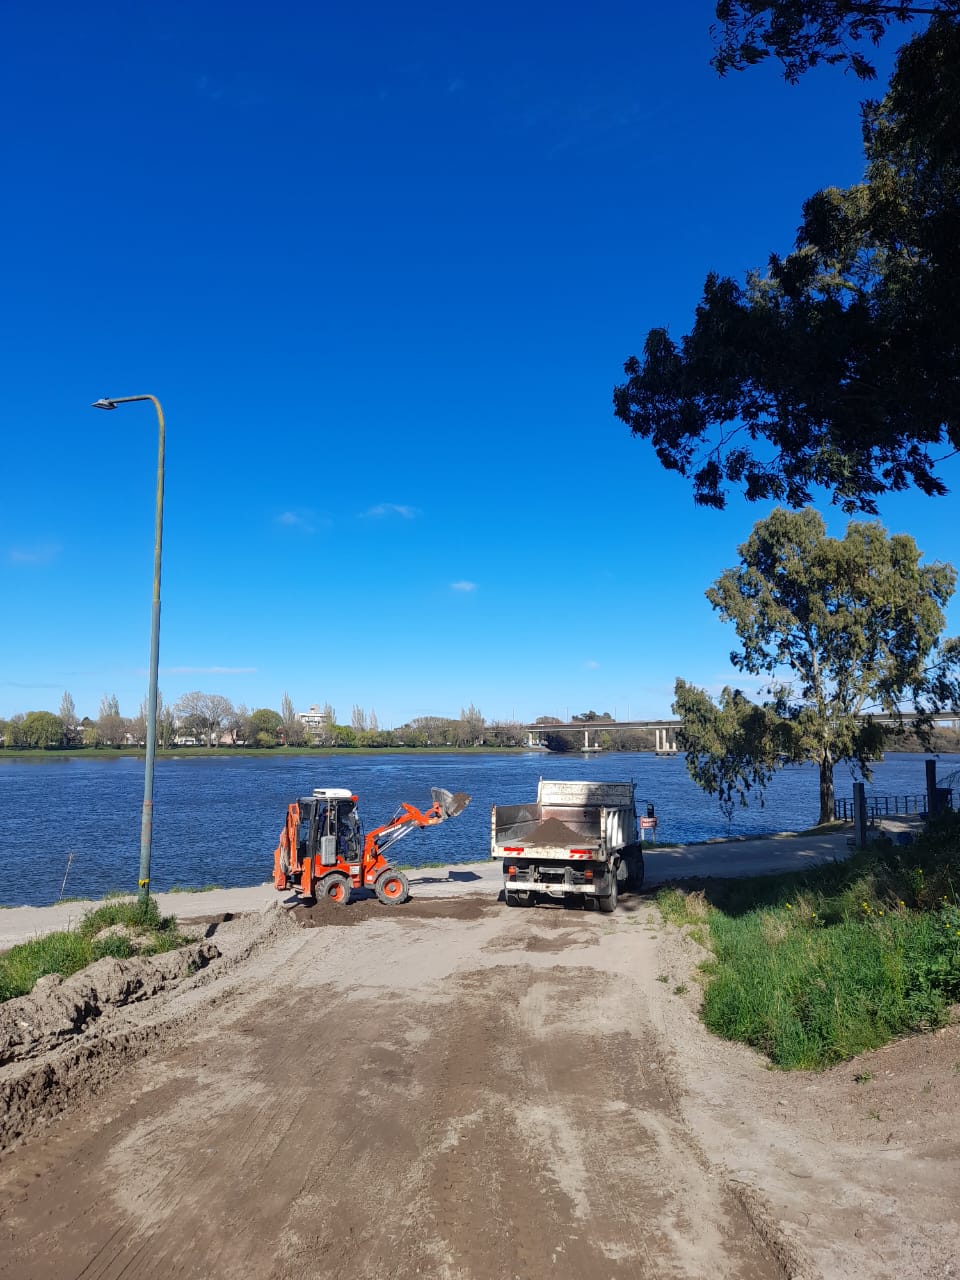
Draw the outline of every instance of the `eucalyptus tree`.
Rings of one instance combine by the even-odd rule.
[[[883,748],[883,729],[876,718],[879,714],[928,734],[935,712],[960,705],[960,640],[943,638],[944,610],[955,589],[956,571],[947,563],[922,564],[914,539],[905,534],[889,535],[877,521],[851,521],[842,540],[827,536],[823,518],[811,508],[791,512],[780,508],[756,524],[748,540],[738,548],[741,563],[725,571],[705,595],[713,606],[735,629],[741,646],[730,654],[731,663],[745,674],[770,677],[759,719],[744,733],[746,709],[737,703],[710,726],[714,741],[698,734],[696,720],[678,689],[677,710],[682,715],[688,765],[696,781],[701,757],[713,757],[729,791],[729,777],[741,774],[761,790],[771,769],[784,759],[816,761],[820,776],[819,822],[833,817],[833,766],[850,760],[866,775]]]

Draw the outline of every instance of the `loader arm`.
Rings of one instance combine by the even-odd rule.
[[[367,833],[364,843],[364,855],[375,859],[377,853],[383,853],[395,843],[416,828],[420,829],[443,821],[443,816],[438,805],[434,804],[424,812],[412,805],[403,802],[389,821]]]
[[[391,820],[366,834],[364,845],[364,860],[369,866],[393,844],[413,830],[436,825],[463,812],[471,798],[462,792],[452,793],[440,788],[432,788],[433,804],[423,811],[403,801]]]

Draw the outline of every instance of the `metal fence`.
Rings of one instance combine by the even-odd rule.
[[[917,814],[926,816],[928,811],[928,795],[924,792],[919,794],[898,795],[866,794],[865,801],[867,819],[873,819],[900,815]],[[835,816],[836,820],[854,821],[854,797],[835,798]],[[940,809],[956,809],[955,794],[953,788],[937,787],[937,802]]]

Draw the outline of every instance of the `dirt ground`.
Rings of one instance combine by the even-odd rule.
[[[824,1075],[774,1073],[755,1053],[710,1038],[696,1018],[698,946],[662,923],[652,902],[626,897],[614,917],[550,907],[515,911],[480,897],[420,899],[398,908],[367,902],[204,922],[197,932],[218,951],[202,969],[129,1004],[102,1008],[53,1049],[1,1065],[0,1280],[146,1280],[150,1277],[279,1280],[437,1277],[441,1280],[614,1280],[618,1277],[723,1278],[892,1277],[915,1280],[960,1276],[960,1036],[957,1028],[897,1044]]]

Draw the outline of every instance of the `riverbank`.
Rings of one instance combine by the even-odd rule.
[[[557,759],[635,754],[659,758],[673,758],[683,753],[657,751],[652,747],[632,747],[628,750],[595,747],[586,752],[575,750],[554,752],[543,746],[512,746],[486,745],[460,747],[439,745],[435,746],[406,745],[378,746],[366,743],[355,745],[310,745],[264,748],[240,746],[186,746],[157,749],[156,759],[183,759],[233,757],[267,758],[272,757],[320,757],[329,756],[345,758],[362,755],[386,756],[412,754],[419,755],[519,755],[533,753]],[[144,758],[146,750],[139,746],[105,747],[69,747],[53,749],[23,748],[7,748],[0,745],[0,761],[49,760],[68,758],[109,759],[125,757]],[[886,748],[890,752],[914,755],[929,755],[960,753],[960,732],[937,730],[927,746],[912,735],[905,735],[902,740],[891,741]]]
[[[646,873],[644,891],[679,878],[712,876],[733,877],[796,870],[847,857],[849,850],[847,842],[851,828],[845,827],[833,830],[817,830],[801,834],[787,833],[755,839],[712,841],[704,844],[658,846],[645,852]],[[262,911],[279,902],[292,902],[291,896],[278,894],[271,881],[244,887],[158,893],[156,897],[162,914],[171,914],[184,921],[211,916],[230,916]],[[407,870],[413,897],[437,898],[479,895],[495,901],[501,892],[502,875],[500,861],[489,860]],[[63,902],[47,907],[18,906],[0,908],[0,950],[53,931],[74,928],[85,913],[103,904],[102,899]]]
[[[361,746],[298,746],[267,748],[253,748],[237,746],[161,748],[155,752],[156,759],[179,760],[237,757],[262,759],[335,756],[348,758],[365,755],[385,756],[396,755],[517,755],[531,753],[547,754],[546,748],[535,747],[477,746],[466,747],[409,745],[376,747],[365,744]],[[122,758],[145,758],[144,747],[120,747],[76,747],[47,750],[0,747],[0,765],[4,760],[24,762],[29,760],[46,761],[65,759],[107,760]]]

